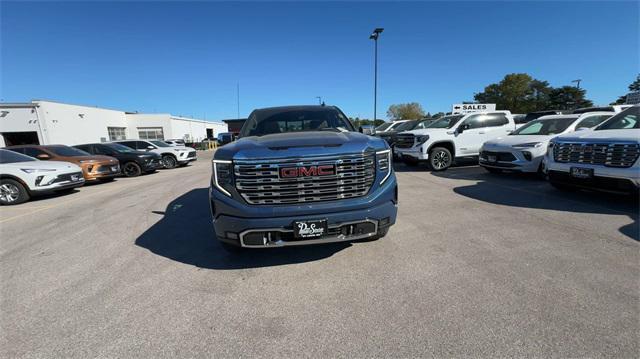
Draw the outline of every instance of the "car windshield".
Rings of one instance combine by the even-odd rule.
[[[63,146],[59,145],[61,146],[48,146],[47,149],[48,150],[59,156],[66,157],[75,157],[86,156],[90,156],[92,155],[87,152],[83,151],[79,149],[67,146]]]
[[[130,153],[136,151],[129,147],[116,143],[111,143],[107,144],[104,144],[104,146],[108,147],[116,152],[121,153]]]
[[[37,159],[9,150],[0,149],[0,164],[16,163],[21,162],[37,161]]]
[[[561,118],[539,119],[530,122],[511,133],[511,135],[552,135],[564,132],[573,122],[577,120],[578,116],[573,116],[569,117]]]
[[[376,127],[376,131],[378,132],[382,132],[384,131],[392,125],[392,123],[391,122],[387,122],[380,125],[381,126]]]
[[[153,141],[148,141],[155,145],[159,147],[171,147],[171,146],[163,141],[155,140]]]
[[[258,110],[252,113],[247,121],[241,130],[240,137],[255,136],[260,136],[283,133],[294,132],[324,131],[345,132],[354,130],[351,124],[341,112],[334,108],[323,108],[321,109],[276,109]]]
[[[428,128],[451,128],[460,120],[465,116],[463,115],[456,115],[452,116],[446,116],[434,121],[434,122],[429,125]]]
[[[420,122],[416,121],[409,121],[401,124],[394,128],[395,131],[399,132],[411,130]]]
[[[596,128],[595,130],[604,130],[627,129],[640,129],[640,106],[633,106],[614,116],[609,119]]]

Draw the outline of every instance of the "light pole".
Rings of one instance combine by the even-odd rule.
[[[377,115],[377,47],[377,43],[379,35],[383,32],[384,28],[375,28],[369,38],[370,39],[374,40],[375,45],[374,54],[374,112],[373,121],[374,125]]]
[[[575,83],[576,83],[576,89],[580,90],[580,82],[583,80],[579,79],[577,79],[570,82]],[[578,97],[576,97],[575,102],[575,108],[579,108],[581,102]],[[579,92],[578,94],[575,96],[579,96]]]
[[[316,96],[316,97],[318,100],[318,104],[321,105],[322,103],[322,97],[320,96]]]

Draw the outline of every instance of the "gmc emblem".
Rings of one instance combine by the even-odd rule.
[[[293,178],[304,177],[327,176],[336,175],[336,165],[320,165],[318,166],[310,166],[292,167],[280,168],[279,174],[281,178]]]

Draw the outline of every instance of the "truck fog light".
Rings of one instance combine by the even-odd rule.
[[[532,156],[531,152],[527,151],[522,151],[523,155],[527,161],[531,161],[532,160]]]
[[[236,240],[240,238],[239,237],[237,233],[231,232],[225,232],[225,235],[227,238]]]
[[[37,176],[35,182],[36,186],[40,186],[41,181],[43,180],[44,176]]]

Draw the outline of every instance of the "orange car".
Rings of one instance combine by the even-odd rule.
[[[81,167],[86,181],[105,180],[111,180],[120,173],[119,161],[112,157],[100,155],[92,155],[84,151],[71,147],[63,145],[21,145],[6,147],[6,149],[20,153],[42,160],[50,160],[71,162]]]

